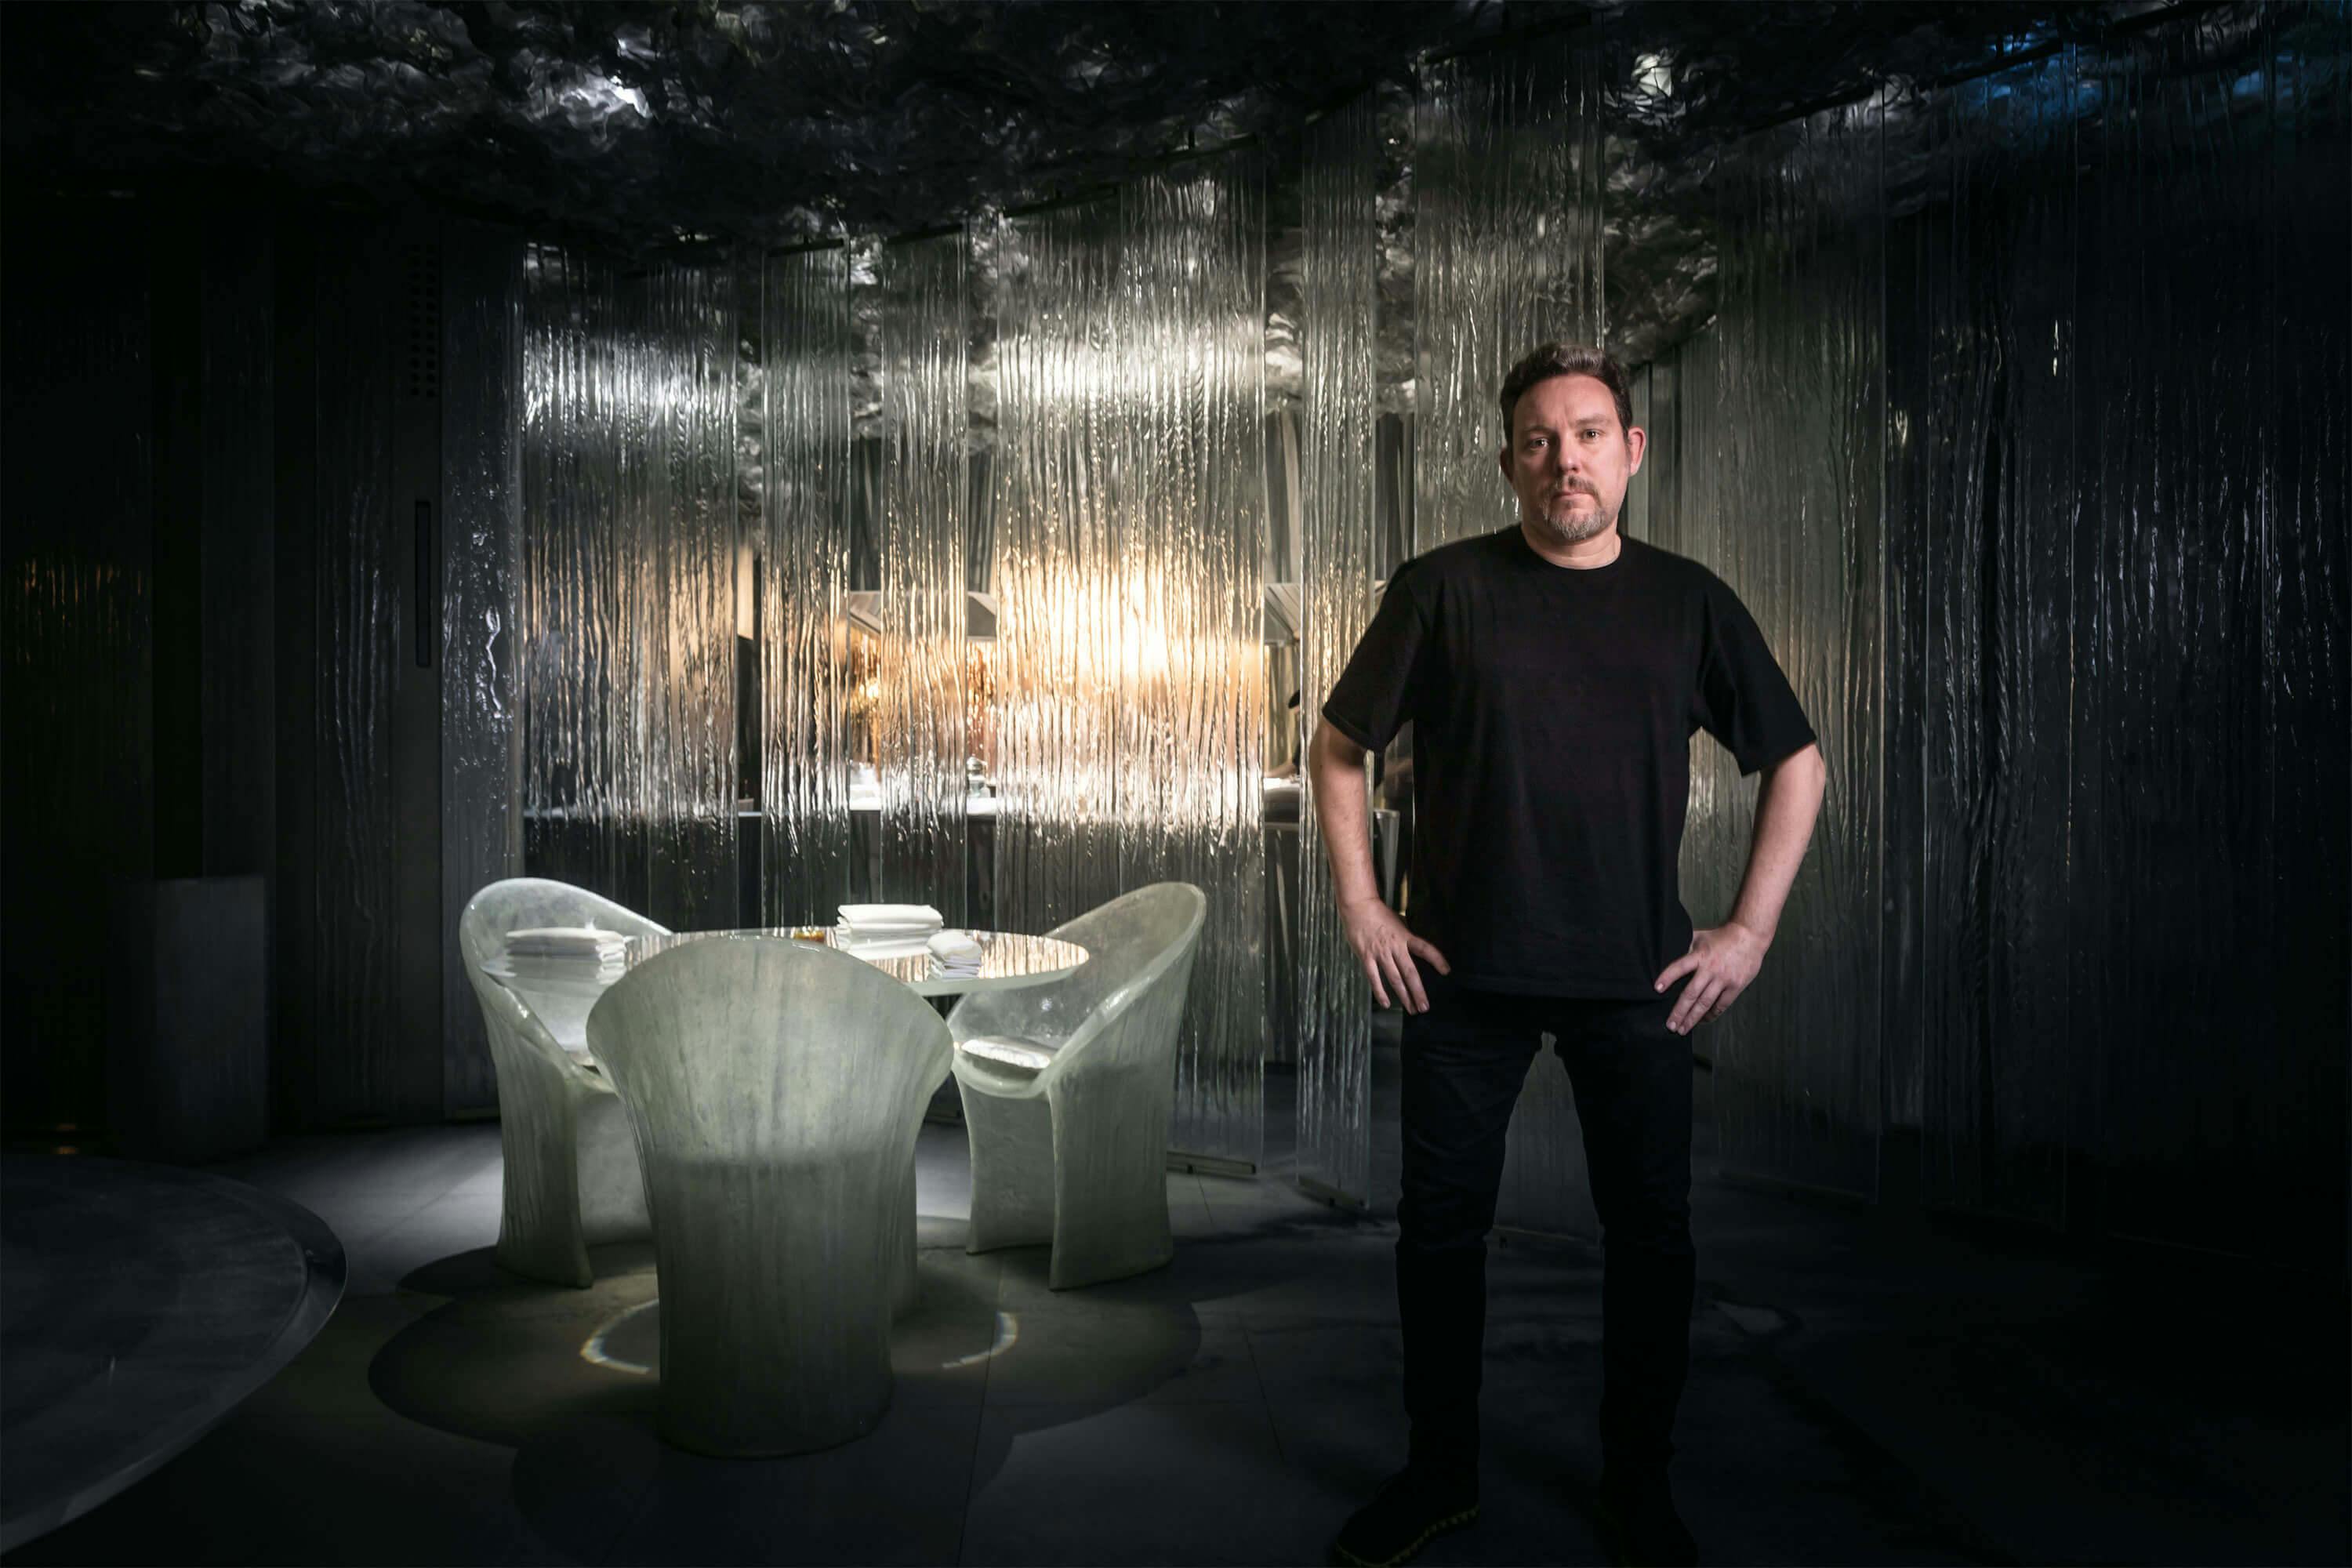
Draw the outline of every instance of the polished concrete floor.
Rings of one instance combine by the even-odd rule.
[[[488,1261],[500,1211],[498,1130],[477,1125],[294,1140],[227,1169],[325,1217],[350,1252],[349,1293],[312,1346],[210,1436],[131,1490],[11,1556],[10,1562],[497,1563],[1316,1563],[1337,1522],[1402,1455],[1390,1225],[1333,1212],[1303,1197],[1279,1172],[1255,1181],[1171,1175],[1177,1260],[1154,1276],[1076,1293],[1048,1291],[1042,1249],[965,1256],[969,1176],[959,1127],[927,1126],[920,1154],[922,1300],[897,1332],[898,1397],[880,1429],[860,1442],[789,1461],[719,1462],[665,1448],[651,1431],[658,1306],[649,1248],[604,1248],[592,1290],[527,1287]],[[1701,1280],[1675,1481],[1705,1561],[1726,1563],[2345,1563],[2349,1550],[2343,1297],[2191,1258],[2104,1266],[2000,1239],[1969,1239],[1702,1180],[1695,1199]],[[1591,1426],[1598,1389],[1599,1259],[1581,1247],[1514,1245],[1493,1254],[1484,1517],[1424,1553],[1429,1563],[1603,1562],[1581,1505],[1597,1460]]]

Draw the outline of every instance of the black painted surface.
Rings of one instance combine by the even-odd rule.
[[[287,1200],[218,1176],[106,1160],[7,1155],[0,1171],[0,1356],[8,1372],[0,1390],[0,1440],[8,1456],[0,1472],[0,1547],[13,1548],[103,1501],[194,1440],[285,1364],[323,1326],[342,1291],[346,1264],[341,1242],[314,1216]]]

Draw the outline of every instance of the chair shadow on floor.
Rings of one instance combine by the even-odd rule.
[[[656,1430],[661,1312],[651,1245],[634,1242],[593,1248],[595,1280],[586,1290],[541,1285],[507,1272],[486,1247],[436,1259],[403,1278],[402,1289],[446,1298],[382,1346],[368,1369],[373,1394],[400,1415],[450,1433],[514,1449],[515,1500],[525,1519],[552,1547],[582,1561],[770,1561],[780,1555],[859,1560],[953,1560],[964,1507],[1004,1467],[1016,1434],[1074,1422],[1127,1404],[1260,1397],[1234,1303],[1314,1284],[1319,1240],[1365,1240],[1368,1228],[1350,1217],[1312,1209],[1236,1223],[1228,1232],[1180,1238],[1175,1262],[1152,1273],[1081,1290],[1049,1291],[1046,1246],[968,1256],[940,1216],[926,1216],[916,1301],[893,1324],[894,1402],[876,1431],[830,1450],[768,1460],[704,1458],[663,1444]]]

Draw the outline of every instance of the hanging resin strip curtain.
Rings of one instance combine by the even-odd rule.
[[[965,921],[966,816],[964,668],[967,625],[966,241],[961,230],[948,236],[882,247],[876,261],[882,354],[882,457],[878,551],[878,690],[875,710],[876,763],[882,788],[880,896],[887,900],[933,905],[952,926]]]
[[[769,921],[793,924],[828,921],[849,897],[852,837],[847,773],[848,637],[843,603],[848,582],[851,362],[847,251],[837,247],[770,258],[766,264],[761,333],[767,396],[761,632],[763,879]]]
[[[1510,49],[1461,57],[1430,67],[1414,115],[1414,275],[1418,404],[1414,552],[1514,523],[1517,505],[1494,460],[1505,439],[1496,399],[1505,373],[1542,342],[1604,342],[1601,143],[1597,59],[1558,37]]]
[[[1414,311],[1418,327],[1414,552],[1516,524],[1516,502],[1495,458],[1507,439],[1496,398],[1509,367],[1538,344],[1554,341],[1604,345],[1602,222],[1604,188],[1599,60],[1560,37],[1442,62],[1430,69],[1414,113]],[[1566,1076],[1555,1065],[1531,1073],[1510,1127],[1497,1221],[1514,1228],[1583,1237],[1598,1233],[1586,1184],[1581,1136]]]
[[[1887,1120],[1921,1128],[1921,1195],[1937,1207],[2004,1211],[2054,1225],[2062,1222],[2071,1079],[2083,1061],[2069,1016],[2068,864],[2074,675],[2071,622],[2077,529],[2066,525],[2074,489],[2074,258],[2081,242],[2074,167],[2082,89],[2072,48],[1932,95],[1886,123],[1887,163],[1915,183],[1907,195],[1891,190],[1886,265],[1886,673],[1882,704],[1885,909],[1916,909],[1915,934],[1889,945],[1881,978]],[[1916,1026],[1894,1024],[1912,1005]]]
[[[624,465],[646,556],[636,617],[650,668],[645,771],[649,884],[646,912],[673,930],[725,929],[737,924],[735,824],[736,420],[734,346],[737,309],[732,266],[718,260],[658,266],[631,286],[630,301],[640,321],[628,408],[638,417],[639,460]]]
[[[1254,1170],[1262,1159],[1265,1036],[1263,785],[1265,733],[1264,559],[1265,205],[1263,168],[1255,151],[1217,156],[1123,186],[1121,271],[1114,314],[1129,390],[1128,415],[1115,428],[1134,483],[1123,489],[1123,604],[1136,619],[1120,645],[1127,697],[1123,742],[1115,752],[1124,886],[1175,879],[1203,889],[1210,910],[1180,1046],[1172,1147],[1190,1154]]]
[[[579,883],[677,929],[732,923],[734,449],[731,275],[726,268],[667,265],[623,285],[607,268],[552,247],[534,247],[526,258],[524,419],[525,858],[528,873]]]
[[[1380,153],[1377,106],[1369,94],[1309,128],[1303,171],[1301,664],[1300,718],[1311,737],[1327,697],[1369,619],[1373,584],[1381,570],[1374,489],[1379,231],[1376,204]],[[1313,770],[1301,760],[1298,981],[1297,1174],[1308,1189],[1363,1205],[1370,1201],[1371,1091],[1370,991],[1338,917],[1329,862],[1317,819]]]
[[[645,894],[642,854],[634,852],[625,812],[638,797],[635,749],[627,745],[640,679],[624,610],[635,598],[623,574],[630,558],[619,497],[623,344],[613,279],[560,247],[536,245],[526,253],[524,481],[524,829],[527,874],[570,881],[641,909]]]
[[[995,461],[998,636],[994,655],[1001,791],[997,833],[1000,924],[1041,931],[1136,886],[1174,879],[1202,887],[1211,903],[1180,1047],[1173,1146],[1209,1163],[1254,1170],[1262,1157],[1264,1036],[1262,801],[1263,182],[1254,155],[1223,155],[1143,179],[1104,200],[996,222],[999,426]]]
[[[1109,763],[1120,697],[1116,650],[1123,622],[1113,610],[1120,559],[1112,461],[1098,444],[1122,416],[1111,320],[1118,212],[1108,198],[1021,217],[979,219],[995,230],[999,421],[995,463],[997,637],[992,655],[997,693],[997,921],[1003,929],[1042,932],[1117,896],[1121,889]]]
[[[1818,732],[1832,779],[1851,782],[1830,792],[1765,966],[1736,1006],[1708,1026],[1717,1125],[1725,1165],[1865,1196],[1874,1194],[1880,1052],[1853,1047],[1879,1030],[1880,688],[1884,438],[1882,108],[1873,100],[1761,132],[1727,150],[1713,175],[1720,258],[1717,323],[1685,345],[1680,356],[1682,508],[1676,533],[1659,542],[1711,567],[1748,607]],[[1681,896],[1700,928],[1729,915],[1748,860],[1758,787],[1717,742],[1696,736]]]

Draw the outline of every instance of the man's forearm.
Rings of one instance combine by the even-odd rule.
[[[1810,746],[1764,771],[1749,859],[1730,921],[1769,942],[1805,853],[1825,788],[1826,768],[1817,746]]]
[[[1342,904],[1378,896],[1370,850],[1363,759],[1367,753],[1325,721],[1318,724],[1310,749],[1314,806],[1334,881],[1336,901]]]

